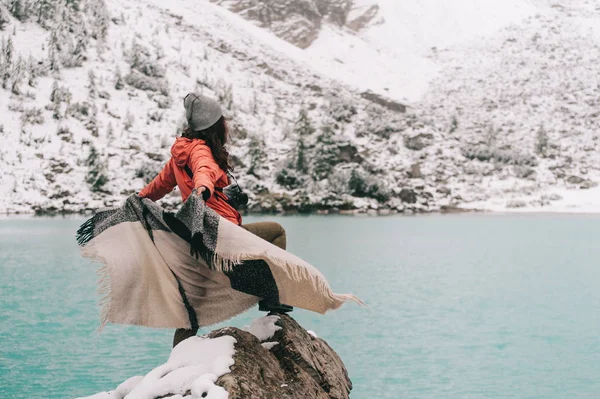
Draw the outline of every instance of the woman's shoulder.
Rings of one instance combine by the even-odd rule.
[[[199,151],[204,152],[208,151],[209,153],[211,152],[210,148],[204,140],[198,139],[194,139],[192,143],[192,151]]]
[[[199,158],[203,158],[207,157],[213,160],[214,158],[212,154],[212,151],[205,141],[199,139],[195,139],[192,145],[190,153],[191,157]]]

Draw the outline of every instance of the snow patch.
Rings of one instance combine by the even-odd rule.
[[[401,46],[394,47],[394,51],[348,32],[325,25],[322,29],[319,36],[311,46],[305,50],[310,56],[313,61],[312,67],[325,75],[339,80],[362,91],[370,90],[400,101],[415,101],[426,91],[429,81],[437,75],[439,69],[433,62],[406,49]]]
[[[275,341],[271,341],[269,342],[265,342],[261,344],[265,349],[269,350],[273,348],[275,346],[279,344],[279,342]]]
[[[85,399],[113,399],[122,398],[126,395],[128,399],[149,399],[171,395],[182,395],[191,390],[191,396],[185,396],[191,399],[205,398],[214,399],[226,399],[228,395],[226,390],[214,384],[220,376],[230,372],[230,368],[234,363],[233,359],[235,338],[228,336],[222,336],[217,338],[192,337],[183,341],[173,349],[167,363],[156,368],[143,377],[132,377],[119,386],[115,391],[101,393],[91,396]]]
[[[465,43],[482,36],[494,33],[503,27],[516,22],[534,13],[537,9],[525,0],[507,0],[501,1],[479,0],[422,0],[417,2],[390,0],[355,0],[356,6],[365,6],[375,3],[380,6],[380,14],[384,19],[383,23],[372,26],[363,33],[363,37],[392,51],[399,47],[405,49],[410,49],[418,53],[424,53],[432,47],[442,48]]]
[[[275,324],[280,318],[279,316],[267,316],[253,320],[250,326],[246,326],[243,330],[247,331],[257,337],[261,342],[266,340],[272,337],[277,331],[281,330],[281,328]]]
[[[510,0],[499,2],[492,2],[488,0],[426,0],[417,2],[390,0],[357,0],[354,4],[354,10],[364,10],[376,3],[380,8],[378,21],[358,34],[326,25],[322,27],[319,37],[306,51],[311,57],[313,67],[324,75],[336,78],[351,86],[364,90],[371,90],[398,100],[411,102],[419,100],[426,91],[431,80],[438,76],[440,68],[432,59],[431,51],[469,42],[483,36],[491,34],[534,13],[537,9],[523,0]]]
[[[319,338],[317,334],[313,331],[311,330],[307,330],[307,333],[312,336],[312,337],[316,339],[317,338]]]

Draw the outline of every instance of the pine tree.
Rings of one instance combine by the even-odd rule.
[[[89,83],[88,84],[89,94],[89,98],[92,99],[96,99],[98,95],[98,92],[96,84],[96,77],[94,72],[91,68],[88,73],[88,79]]]
[[[309,116],[305,109],[302,109],[299,114],[298,118],[295,124],[294,129],[295,133],[300,137],[305,136],[309,136],[315,132],[315,128],[314,128]]]
[[[66,67],[77,67],[82,65],[85,55],[89,39],[82,13],[79,10],[79,2],[67,2],[64,6],[62,2],[57,7],[56,12],[55,25],[53,30],[56,31],[59,39],[58,44],[58,52],[60,59],[62,65]]]
[[[95,104],[96,103],[94,103],[91,108],[90,112],[89,119],[86,124],[86,129],[90,132],[93,137],[99,137],[99,130],[98,126],[97,117],[98,110]]]
[[[306,158],[306,149],[303,138],[300,138],[297,143],[297,146],[295,150],[295,155],[294,164],[295,170],[305,175],[308,171],[308,164]]]
[[[258,100],[256,91],[253,90],[253,97],[252,97],[250,105],[251,111],[253,115],[257,115],[258,113]]]
[[[57,95],[58,89],[58,83],[56,79],[53,82],[53,83],[50,96],[50,101],[53,103],[57,100],[58,94]]]
[[[49,69],[55,73],[58,73],[60,70],[60,58],[59,35],[59,26],[57,23],[52,29],[48,41],[48,51],[49,65]]]
[[[3,65],[2,86],[3,89],[7,89],[9,87],[12,71],[13,73],[13,59],[14,49],[13,45],[12,38],[9,37],[5,45],[3,39],[2,53]]]
[[[124,86],[124,81],[121,74],[120,70],[117,70],[116,80],[115,87],[116,90],[122,90]]]
[[[90,146],[90,152],[86,161],[86,166],[88,167],[88,171],[86,177],[86,181],[90,186],[90,190],[93,192],[97,192],[102,190],[102,189],[108,181],[106,170],[107,168],[105,163],[101,159],[94,146]]]
[[[35,14],[36,14],[37,23],[43,27],[47,29],[52,25],[52,21],[54,17],[55,5],[49,0],[37,0],[34,5]]]
[[[59,121],[62,117],[61,110],[61,103],[64,102],[70,103],[71,95],[65,88],[58,87],[58,81],[55,79],[53,83],[50,98],[51,105],[49,109],[53,111],[53,118]]]
[[[454,133],[458,128],[459,125],[458,120],[456,115],[455,115],[452,117],[451,124],[449,131],[450,134]]]
[[[92,22],[91,31],[91,37],[94,39],[102,42],[106,40],[109,26],[109,13],[106,4],[104,0],[97,0],[95,1],[89,1],[85,3],[84,11],[88,15]]]
[[[363,197],[368,196],[368,187],[366,182],[362,175],[356,169],[351,171],[351,175],[348,182],[348,185],[352,195],[359,197]]]
[[[124,127],[125,131],[129,131],[133,126],[135,122],[135,118],[134,117],[129,110],[128,110],[126,115]]]
[[[11,37],[9,37],[5,50],[4,55],[6,64],[10,66],[12,66],[13,59],[14,55],[14,47],[13,42]]]
[[[285,188],[289,190],[293,190],[301,187],[304,183],[304,179],[298,176],[294,170],[290,170],[284,167],[276,175],[276,183]]]
[[[29,74],[28,81],[28,85],[31,87],[35,87],[37,86],[37,82],[38,70],[36,65],[36,61],[30,55],[27,65],[27,69]]]
[[[11,92],[16,95],[22,94],[20,88],[23,77],[23,72],[24,68],[23,61],[20,56],[14,64],[12,74],[11,88]]]
[[[9,5],[9,9],[12,15],[17,19],[22,22],[26,20],[28,15],[27,14],[27,8],[23,1],[24,0],[11,0]]]
[[[4,81],[4,74],[5,76],[7,66],[5,64],[4,56],[6,45],[6,41],[3,35],[0,50],[0,85],[4,87],[3,83]]]
[[[252,136],[248,145],[248,155],[250,159],[249,166],[247,173],[255,176],[259,178],[257,171],[262,165],[266,159],[266,155],[264,151],[264,142],[256,136]]]
[[[536,135],[535,148],[535,152],[540,156],[544,158],[547,156],[547,153],[549,141],[548,135],[543,125],[539,129]]]
[[[109,146],[112,142],[114,138],[114,130],[113,126],[111,122],[110,121],[107,127],[106,136],[107,143]]]
[[[327,124],[322,127],[321,133],[317,139],[317,144],[316,144],[314,160],[312,170],[312,176],[314,180],[319,181],[328,177],[334,167],[339,161],[339,149],[335,142],[333,129],[331,125]]]
[[[80,11],[80,0],[66,0],[66,3],[67,7],[68,7],[74,11]]]
[[[82,27],[80,26],[76,32],[75,39],[75,44],[71,46],[70,56],[69,59],[68,66],[73,67],[77,67],[82,65],[86,50],[87,50],[87,44],[88,40]]]

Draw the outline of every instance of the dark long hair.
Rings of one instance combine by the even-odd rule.
[[[226,147],[225,147],[229,139],[229,130],[225,119],[223,116],[214,124],[205,130],[194,131],[188,126],[183,130],[182,137],[193,139],[203,139],[211,150],[213,157],[220,168],[226,172],[233,169],[232,165],[231,165],[229,153]]]

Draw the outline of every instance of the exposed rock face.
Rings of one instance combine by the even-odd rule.
[[[361,96],[366,99],[382,106],[392,111],[402,113],[406,112],[406,107],[405,105],[387,98],[378,94],[374,93],[370,91],[362,92]]]
[[[376,18],[379,17],[380,12],[380,8],[378,4],[374,4],[370,6],[360,14],[346,23],[347,27],[357,32],[363,29],[375,21]]]
[[[279,37],[301,48],[308,48],[318,36],[323,21],[328,21],[339,26],[344,26],[352,6],[352,0],[210,0],[213,2],[223,6],[247,19],[257,22],[261,27],[269,29]]]
[[[205,336],[186,339],[174,348],[167,362],[157,367],[145,376],[135,376],[128,379],[113,390],[80,399],[109,399],[138,398],[152,399],[171,398],[199,399],[203,398],[256,399],[348,399],[352,385],[344,365],[334,350],[314,333],[306,331],[290,316],[272,314],[253,321],[247,330],[228,327],[216,330]]]
[[[329,21],[339,26],[343,26],[347,24],[348,15],[351,9],[353,4],[352,0],[315,0],[318,9],[322,16],[323,16]]]
[[[225,328],[212,332],[208,337],[213,338],[225,335],[233,336],[236,340],[234,359],[235,363],[231,368],[231,372],[219,378],[216,384],[225,388],[229,394],[229,399],[273,399],[277,398],[288,399],[294,398],[311,399],[339,399],[348,398],[352,385],[343,362],[335,352],[325,341],[310,334],[288,315],[281,315],[276,324],[282,328],[271,338],[267,338],[268,344],[262,345],[258,338],[248,332],[233,328]],[[270,350],[265,347],[273,346]]]
[[[404,140],[405,147],[411,150],[419,151],[430,145],[430,141],[433,139],[433,135],[429,134],[424,134],[422,133],[411,137],[407,135]]]

